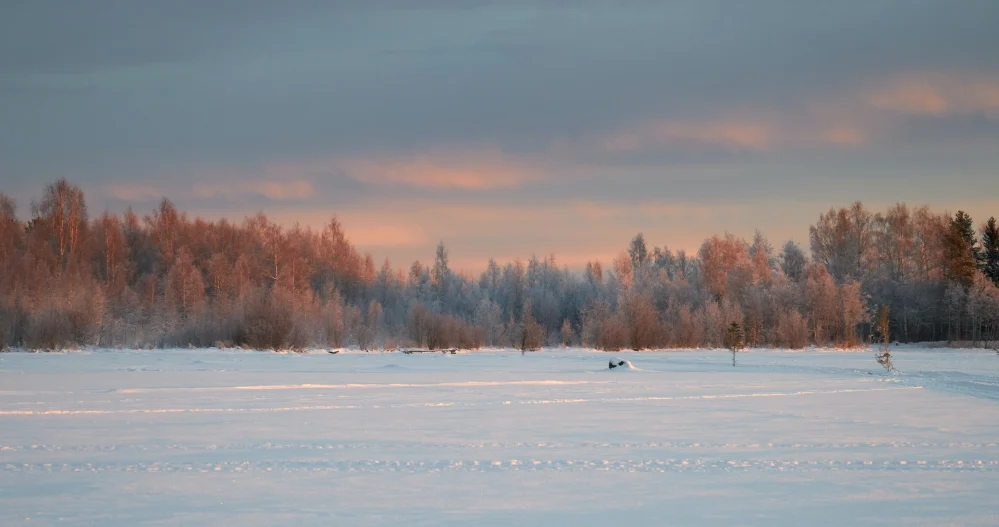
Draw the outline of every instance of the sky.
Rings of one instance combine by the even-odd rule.
[[[705,237],[726,231],[749,238],[758,228],[776,244],[791,238],[807,247],[807,230],[821,212],[859,200],[878,210],[900,201],[951,211],[965,209],[977,222],[999,212],[999,2],[992,0],[805,1],[499,0],[170,0],[9,0],[0,6],[0,190],[16,198],[23,219],[46,183],[64,177],[84,188],[92,215],[103,210],[149,212],[164,195],[193,216],[240,219],[261,209],[278,222],[320,227],[336,214],[359,249],[399,266],[432,259],[437,241],[445,241],[455,268],[478,272],[491,256],[501,261],[554,254],[557,261],[576,269],[592,258],[608,262],[640,231],[651,245],[695,251]]]

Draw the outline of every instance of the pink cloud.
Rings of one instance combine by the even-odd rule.
[[[604,219],[609,217],[617,212],[611,207],[591,201],[580,201],[573,204],[573,206],[576,212],[583,217],[589,219]]]
[[[406,268],[412,261],[433,262],[435,244],[442,239],[450,249],[452,269],[479,273],[491,257],[502,263],[519,258],[524,262],[533,255],[543,259],[554,253],[558,265],[580,271],[588,261],[599,260],[608,268],[612,259],[621,252],[636,233],[643,232],[650,247],[667,245],[672,249],[684,249],[691,255],[706,237],[728,230],[740,236],[751,237],[755,228],[760,227],[775,245],[789,237],[802,234],[802,230],[827,203],[816,204],[800,203],[793,206],[756,203],[691,204],[649,201],[644,203],[586,202],[556,202],[545,206],[422,201],[377,201],[333,209],[284,206],[267,209],[268,217],[286,227],[296,223],[320,230],[335,213],[343,225],[348,238],[362,253],[371,252],[379,263],[387,256],[397,268]],[[191,211],[208,218],[217,217],[217,210]],[[241,214],[230,211],[226,215],[236,220],[255,211],[249,210]],[[788,223],[788,214],[800,219]]]
[[[280,201],[304,199],[312,195],[313,188],[310,182],[305,180],[295,180],[291,181],[254,181],[234,183],[198,183],[191,189],[194,197],[206,199],[238,196],[253,195],[267,198],[273,200]]]
[[[427,244],[430,239],[425,230],[421,226],[410,224],[374,224],[348,219],[344,223],[344,227],[352,242],[358,245],[370,248],[401,247],[415,247]]]
[[[147,202],[159,200],[164,196],[170,194],[165,190],[158,187],[146,185],[125,183],[114,183],[107,190],[107,194],[116,199],[129,202]]]
[[[661,122],[627,127],[599,139],[598,143],[605,151],[623,153],[694,144],[724,149],[758,152],[769,152],[792,148],[809,148],[819,146],[861,146],[869,142],[870,134],[864,130],[862,120],[848,120],[841,114],[824,115],[819,113],[800,115],[794,112],[774,110],[755,112],[761,116],[752,121],[733,118],[708,119],[702,122],[691,121],[679,122],[667,120]]]
[[[667,203],[650,203],[641,205],[640,209],[646,217],[659,217],[680,218],[684,217],[705,218],[718,211],[719,206],[698,205]],[[724,204],[719,207],[726,209],[730,209],[732,207]]]
[[[397,184],[423,188],[440,189],[482,190],[517,187],[525,181],[536,177],[536,171],[526,164],[512,160],[495,151],[474,151],[433,152],[407,156],[396,157],[351,159],[341,163],[350,177],[365,183],[380,185],[390,185]]]
[[[836,145],[849,146],[859,146],[865,144],[868,139],[868,135],[862,130],[856,127],[844,126],[835,126],[826,129],[822,132],[821,137],[825,142]]]
[[[878,108],[908,114],[937,116],[942,115],[948,111],[949,105],[947,101],[938,89],[922,83],[914,82],[903,82],[888,86],[872,94],[868,99],[869,104]]]
[[[645,123],[622,129],[603,138],[600,143],[607,150],[617,152],[627,152],[666,146],[674,144],[695,143],[749,150],[765,150],[772,146],[774,139],[774,131],[771,124],[747,120],[727,120],[698,122],[665,120],[660,122]]]
[[[968,94],[971,101],[976,106],[989,111],[994,111],[999,110],[999,82],[987,82],[984,81],[971,83],[968,87]]]
[[[310,182],[303,180],[286,182],[259,182],[251,185],[250,189],[267,198],[276,200],[303,199],[310,196],[313,192],[313,188]]]
[[[999,77],[973,72],[944,72],[918,72],[901,75],[878,82],[866,95],[866,102],[873,107],[902,114],[934,117],[947,115],[981,113],[994,114],[999,110]]]
[[[737,108],[701,118],[678,120],[666,118],[635,123],[600,136],[595,143],[607,152],[623,153],[694,144],[717,148],[759,152],[830,146],[857,148],[890,136],[900,123],[895,117],[907,115],[930,117],[965,114],[983,114],[999,117],[999,76],[973,72],[913,72],[878,78],[867,84],[838,92],[819,94],[800,107]],[[555,143],[561,153],[569,150],[563,141]]]

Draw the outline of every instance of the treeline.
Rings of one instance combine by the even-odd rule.
[[[46,186],[40,199],[31,204],[29,221],[19,219],[14,201],[0,193],[0,346],[54,349],[70,346],[242,346],[260,348],[427,346],[431,348],[505,346],[533,349],[547,345],[582,345],[608,349],[721,347],[733,321],[743,330],[746,345],[798,348],[811,344],[855,347],[874,338],[870,315],[882,304],[889,307],[892,338],[904,341],[961,341],[975,346],[996,343],[999,326],[999,239],[994,218],[977,229],[966,214],[947,215],[901,204],[875,214],[858,204],[824,213],[810,229],[811,259],[792,241],[775,249],[760,232],[750,242],[728,234],[707,239],[696,255],[648,245],[640,233],[607,268],[594,260],[579,275],[559,266],[554,256],[499,264],[493,260],[478,277],[452,271],[442,242],[431,266],[417,261],[402,271],[358,253],[334,216],[322,230],[278,225],[261,212],[239,224],[188,217],[165,198],[149,215],[103,213],[91,218],[81,189],[63,179]]]

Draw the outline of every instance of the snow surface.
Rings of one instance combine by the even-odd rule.
[[[999,525],[999,357],[993,352],[902,347],[893,354],[900,374],[887,376],[869,351],[741,352],[733,368],[729,352],[600,353],[584,350],[528,353],[494,351],[457,354],[346,353],[284,354],[223,350],[90,351],[56,354],[0,353],[0,525],[574,525]],[[606,369],[611,359],[631,361],[631,368]]]

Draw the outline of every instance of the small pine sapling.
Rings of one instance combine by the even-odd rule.
[[[725,337],[725,345],[732,353],[732,358],[733,368],[736,364],[736,353],[740,350],[744,348],[744,335],[741,326],[736,322],[732,322],[726,330]]]
[[[891,361],[890,344],[890,320],[889,307],[886,305],[880,305],[876,325],[876,329],[879,335],[881,344],[875,355],[877,362],[885,368],[889,372],[895,371]]]

